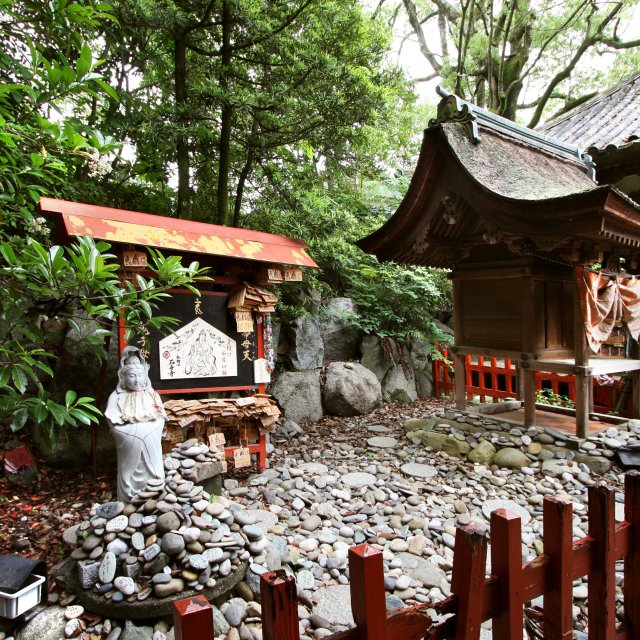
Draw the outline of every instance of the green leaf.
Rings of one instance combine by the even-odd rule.
[[[11,372],[12,379],[15,387],[21,393],[25,393],[27,386],[27,377],[23,370],[18,366],[14,366]]]
[[[77,397],[77,393],[76,392],[72,390],[68,390],[65,395],[65,404],[68,409],[72,404],[73,404]]]
[[[92,66],[92,53],[90,47],[85,43],[81,50],[80,56],[78,59],[76,67],[76,79],[81,80],[91,70]]]

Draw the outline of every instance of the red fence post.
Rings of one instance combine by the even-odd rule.
[[[349,549],[349,562],[351,605],[354,620],[357,626],[359,640],[387,640],[386,604],[385,599],[383,556],[381,551],[364,544]]]
[[[522,640],[523,634],[522,568],[521,535],[521,526],[520,517],[513,514],[504,509],[498,509],[491,514],[491,571],[498,579],[501,607],[498,615],[493,618],[492,628],[494,640]]]
[[[292,576],[286,574],[284,570],[271,571],[261,575],[260,580],[261,604],[262,608],[262,626],[263,640],[299,640],[299,629],[297,607],[297,592],[295,580]]]
[[[547,570],[548,586],[544,596],[544,635],[546,640],[571,640],[573,636],[572,611],[573,597],[572,572],[573,568],[573,545],[572,541],[573,517],[571,501],[558,497],[547,497],[544,501],[543,521],[544,529],[544,553],[551,559]]]
[[[214,634],[213,611],[211,605],[205,597],[201,595],[176,601],[173,604],[173,619],[175,640],[214,640]]]
[[[456,640],[478,640],[480,636],[485,580],[487,545],[487,534],[472,527],[456,530],[455,550],[451,589],[458,599],[458,605],[456,617]]]
[[[631,471],[625,475],[625,520],[632,525],[629,541],[630,548],[625,558],[624,571],[625,578],[623,587],[626,621],[630,629],[629,637],[640,637],[640,581],[638,577],[640,573],[640,471]]]
[[[615,526],[614,491],[610,489],[602,482],[597,485],[589,487],[588,500],[589,537],[593,539],[594,544],[593,555],[593,565],[588,577],[588,621],[590,637],[606,639],[615,637],[616,612],[615,607]]]

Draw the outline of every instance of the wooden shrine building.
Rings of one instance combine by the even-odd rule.
[[[150,247],[183,259],[183,265],[195,261],[210,269],[211,282],[198,284],[199,296],[188,290],[173,290],[170,297],[159,302],[155,314],[177,318],[179,324],[166,336],[152,326],[139,326],[133,341],[149,365],[149,377],[156,392],[174,397],[165,404],[167,415],[168,448],[194,435],[203,441],[224,432],[225,452],[229,458],[242,448],[257,454],[260,469],[266,466],[266,433],[272,430],[280,411],[264,393],[274,363],[274,346],[272,342],[271,314],[275,309],[276,296],[261,285],[302,280],[302,267],[317,267],[306,251],[306,244],[299,240],[273,234],[42,197],[39,210],[55,221],[54,241],[66,245],[75,238],[85,236],[108,242],[120,261],[120,278],[135,279],[136,275],[153,276],[148,268]],[[241,392],[246,397],[198,400],[210,392],[223,393]],[[124,327],[120,326],[120,349],[125,348]],[[93,442],[95,467],[95,432]]]
[[[456,406],[465,408],[464,360],[467,354],[507,358],[518,362],[526,426],[535,426],[535,371],[576,375],[576,429],[581,438],[588,435],[592,376],[634,371],[634,416],[639,416],[640,396],[637,345],[632,354],[621,349],[607,355],[599,347],[625,319],[636,339],[640,328],[636,320],[636,274],[640,266],[640,206],[614,186],[596,184],[593,159],[575,146],[518,125],[465,102],[439,88],[441,99],[437,116],[426,129],[417,166],[406,196],[397,210],[384,226],[357,244],[382,260],[452,269],[454,307]]]

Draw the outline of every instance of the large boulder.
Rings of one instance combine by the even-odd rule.
[[[330,414],[343,416],[362,415],[369,413],[382,404],[382,394],[380,382],[372,372],[359,363],[343,362],[330,363],[327,369],[323,395],[325,410]]]
[[[334,361],[345,361],[357,358],[358,344],[362,332],[348,323],[346,316],[355,314],[358,310],[352,298],[337,297],[328,299],[320,316],[319,324],[324,346],[324,356],[325,362]]]
[[[34,443],[39,458],[43,459],[49,465],[66,468],[85,467],[92,459],[91,438],[91,427],[80,424],[76,427],[70,426],[60,430],[55,441],[52,442],[49,436],[48,429],[45,425],[34,425],[33,430]],[[97,428],[97,460],[102,464],[114,466],[116,462],[116,452],[114,440],[108,428],[102,425]]]
[[[277,400],[286,418],[296,423],[318,421],[323,415],[320,382],[320,370],[315,371],[283,372],[276,374],[271,385],[270,392]]]
[[[317,318],[308,313],[306,313],[300,317],[289,327],[288,336],[289,349],[288,353],[293,368],[299,370],[307,370],[318,369],[323,366],[324,358],[324,347]]]
[[[432,365],[429,348],[425,342],[417,338],[412,340],[409,346],[411,361],[415,378],[417,396],[420,398],[432,397],[433,393],[433,382]]]
[[[382,383],[382,389],[383,397],[386,402],[403,405],[412,403],[417,399],[416,380],[412,369],[405,366],[400,362],[388,371]]]
[[[360,350],[361,356],[360,360],[361,364],[374,373],[381,383],[385,376],[394,363],[390,357],[390,352],[389,341],[384,341],[377,336],[367,335],[362,338],[360,345]]]

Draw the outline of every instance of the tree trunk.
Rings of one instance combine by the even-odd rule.
[[[185,132],[186,126],[185,110],[187,101],[187,87],[186,38],[185,32],[181,32],[174,38],[174,71],[175,97],[178,132],[176,138],[176,157],[178,172],[178,192],[176,212],[178,217],[187,217],[189,212],[190,182],[188,137]]]
[[[223,0],[222,7],[222,37],[220,85],[223,90],[223,101],[221,111],[221,124],[219,148],[219,164],[217,198],[217,210],[218,224],[229,225],[229,189],[230,155],[231,136],[233,111],[230,99],[227,73],[231,60],[231,9],[228,0]]]

